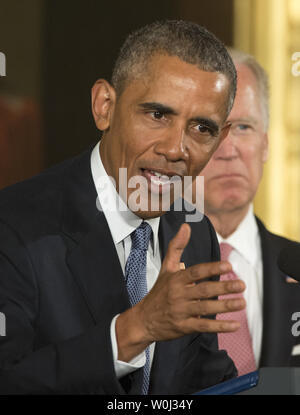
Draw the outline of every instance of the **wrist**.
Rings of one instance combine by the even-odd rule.
[[[145,327],[142,321],[138,304],[118,316],[115,327],[117,344],[118,346],[118,360],[121,360],[125,362],[129,361],[139,354],[143,352],[152,341],[147,337]]]

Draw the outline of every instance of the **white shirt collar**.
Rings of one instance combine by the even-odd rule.
[[[108,223],[115,245],[121,242],[127,237],[142,223],[142,219],[133,213],[127,206],[117,192],[113,183],[109,178],[102,162],[99,149],[99,143],[98,141],[91,154],[91,169],[93,178],[101,208]],[[144,220],[149,223],[153,232],[153,250],[155,256],[157,252],[158,242],[158,230],[160,221],[160,217],[156,218]],[[99,207],[99,203],[97,203],[98,209]]]
[[[229,244],[237,251],[255,268],[257,264],[259,259],[260,254],[259,237],[259,233],[257,223],[254,216],[253,210],[253,206],[251,203],[247,214],[243,220],[239,225],[235,232],[225,239],[218,234],[217,235],[219,243],[224,242]]]

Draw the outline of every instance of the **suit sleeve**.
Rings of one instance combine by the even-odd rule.
[[[16,233],[5,224],[0,221],[0,311],[5,316],[6,328],[5,336],[0,336],[0,394],[61,394],[75,393],[116,394],[125,393],[117,379],[114,371],[110,333],[110,323],[92,327],[82,334],[59,343],[40,348],[35,348],[35,340],[39,309],[39,290],[34,271],[26,248]]]

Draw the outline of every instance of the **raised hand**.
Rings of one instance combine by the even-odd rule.
[[[119,316],[116,327],[119,350],[119,359],[127,361],[139,353],[152,342],[157,341],[174,339],[193,332],[230,332],[239,329],[239,323],[234,321],[214,320],[206,317],[219,313],[237,311],[245,307],[245,300],[240,298],[217,300],[217,296],[241,292],[245,290],[245,285],[241,280],[229,281],[207,281],[208,277],[230,272],[232,268],[229,262],[222,261],[195,265],[183,270],[180,264],[182,254],[189,241],[191,231],[189,224],[183,224],[174,238],[171,240],[157,280],[151,291],[135,306]],[[127,342],[122,336],[127,336]]]

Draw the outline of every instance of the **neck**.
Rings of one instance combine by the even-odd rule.
[[[228,238],[231,234],[235,232],[235,231],[239,225],[243,220],[247,214],[249,209],[249,205],[242,207],[244,208],[228,211],[212,211],[206,210],[206,214],[211,221],[217,233],[224,238]]]

